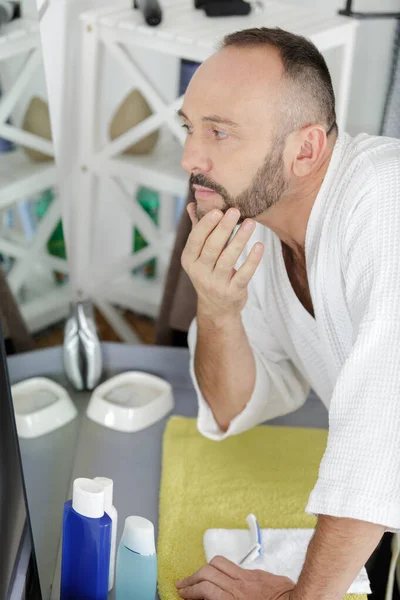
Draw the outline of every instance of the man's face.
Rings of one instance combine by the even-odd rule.
[[[195,197],[198,219],[215,207],[225,212],[230,207],[239,208],[242,219],[256,217],[278,202],[288,186],[288,178],[285,174],[283,153],[285,144],[284,139],[276,134],[277,106],[283,68],[277,52],[273,50],[227,48],[217,53],[199,67],[189,85],[181,112],[185,128],[189,130],[181,165],[190,175],[190,185]]]

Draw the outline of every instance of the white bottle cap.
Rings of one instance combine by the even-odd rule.
[[[94,477],[93,481],[102,486],[104,490],[104,510],[109,514],[111,510],[113,503],[113,480],[105,477]]]
[[[72,507],[75,511],[83,516],[93,518],[101,518],[104,514],[104,490],[102,486],[90,479],[84,478],[77,478],[73,484],[73,490]]]
[[[144,555],[154,555],[155,553],[154,527],[150,520],[136,516],[131,516],[125,519],[125,525],[121,542],[129,549],[137,553]]]

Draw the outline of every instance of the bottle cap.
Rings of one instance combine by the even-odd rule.
[[[72,507],[75,511],[83,516],[93,518],[101,518],[104,514],[104,490],[102,486],[90,479],[84,478],[77,478],[73,484],[73,490]]]
[[[113,503],[113,480],[105,477],[96,477],[92,480],[96,483],[102,486],[104,490],[104,508],[105,512],[109,513],[112,507]]]
[[[151,521],[141,517],[135,516],[131,516],[127,518],[126,517],[124,530],[121,542],[130,550],[139,554],[146,555],[154,555],[155,553],[154,527]]]

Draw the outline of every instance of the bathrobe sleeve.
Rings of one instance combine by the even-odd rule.
[[[311,514],[321,514],[358,519],[383,525],[390,531],[400,531],[400,163],[398,154],[393,157],[383,156],[373,164],[373,177],[375,182],[368,194],[361,199],[348,220],[342,243],[343,273],[348,307],[352,318],[354,335],[351,351],[338,377],[330,403],[328,443],[320,467],[318,480],[311,494],[306,510]]]

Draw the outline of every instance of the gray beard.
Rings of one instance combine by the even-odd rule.
[[[224,213],[230,208],[235,208],[239,209],[241,217],[239,223],[248,218],[255,218],[270,208],[278,203],[288,186],[284,176],[283,148],[285,144],[277,143],[274,148],[268,155],[259,169],[248,187],[236,197],[232,197],[225,188],[215,183],[204,175],[192,175],[190,178],[190,186],[193,193],[193,184],[210,188],[220,195],[225,205],[221,209]],[[197,218],[200,220],[207,211],[200,211],[195,200]]]

